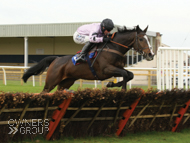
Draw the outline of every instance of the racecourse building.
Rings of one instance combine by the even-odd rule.
[[[83,45],[75,44],[72,36],[79,26],[89,23],[55,23],[53,24],[26,24],[4,25],[0,25],[0,64],[3,65],[21,65],[19,66],[26,65],[24,66],[30,65],[33,63],[38,62],[43,58],[47,56],[55,55],[59,56],[68,55],[74,55],[78,51],[82,49]],[[160,33],[148,31],[147,34],[149,38],[155,54],[157,49],[161,43],[161,38]],[[113,32],[116,32],[119,25],[116,25]],[[146,27],[140,27],[143,29]]]

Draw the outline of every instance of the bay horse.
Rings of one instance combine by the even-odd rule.
[[[142,31],[138,25],[133,29],[127,29],[124,25],[122,28],[118,28],[118,31],[112,37],[112,41],[108,43],[99,55],[94,63],[93,67],[97,75],[97,78],[93,75],[89,67],[88,63],[82,63],[78,65],[74,65],[71,60],[73,56],[69,55],[60,57],[54,56],[49,56],[43,59],[37,64],[28,69],[23,75],[22,79],[26,82],[30,76],[34,75],[38,75],[44,72],[47,67],[48,67],[44,89],[41,93],[48,93],[57,86],[57,90],[61,90],[68,89],[73,85],[75,81],[79,79],[94,80],[100,80],[104,80],[113,77],[123,77],[123,81],[117,83],[109,82],[107,87],[122,87],[123,90],[126,90],[126,85],[128,81],[132,80],[134,76],[132,72],[124,69],[126,62],[126,56],[123,56],[133,47],[138,53],[142,54],[145,59],[149,61],[153,59],[154,55],[153,51],[146,34],[148,26]],[[99,43],[97,46],[97,50],[100,50],[105,43]],[[91,63],[93,60],[91,58]]]

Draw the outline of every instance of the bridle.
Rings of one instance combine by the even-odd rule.
[[[143,55],[144,54],[143,50],[148,48],[149,50],[149,47],[146,47],[139,49],[138,36],[137,32],[136,31],[136,36],[135,37],[137,38],[134,38],[134,43],[133,41],[131,45],[135,43],[136,41],[137,48],[136,49],[134,48],[135,51],[138,52]],[[114,35],[115,37],[116,32],[114,32],[111,37],[112,40],[109,40],[113,43],[116,44],[125,48],[129,48],[129,46],[124,45],[120,43],[113,41]]]
[[[142,48],[144,47],[139,48],[138,38],[138,34],[136,32],[136,36],[135,40],[136,38],[135,42],[136,40],[137,49],[134,50],[138,52],[142,55],[144,55],[144,54],[143,50],[148,49],[149,49],[150,52],[150,50],[149,47],[146,47]]]

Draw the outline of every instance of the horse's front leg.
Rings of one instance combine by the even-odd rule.
[[[109,82],[106,87],[121,87],[123,84],[123,80],[121,81],[116,83],[112,82]]]
[[[128,78],[128,72],[126,72],[126,70],[115,67],[110,65],[111,66],[106,67],[104,70],[104,74],[114,76],[119,76],[123,77],[123,81],[118,83],[118,85],[120,85],[121,86],[122,84],[122,89],[125,90],[126,90],[126,85]]]
[[[109,82],[107,85],[107,87],[121,87],[122,86],[124,81],[123,80],[122,81],[115,83],[113,82]],[[134,74],[132,72],[125,70],[126,71],[128,75],[126,83],[134,78]]]

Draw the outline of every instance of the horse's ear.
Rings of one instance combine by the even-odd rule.
[[[139,26],[138,24],[136,27],[137,34],[138,33],[142,32],[142,31]]]
[[[148,25],[144,30],[143,32],[146,33],[148,28]]]
[[[138,24],[136,27],[136,30],[140,29]]]

